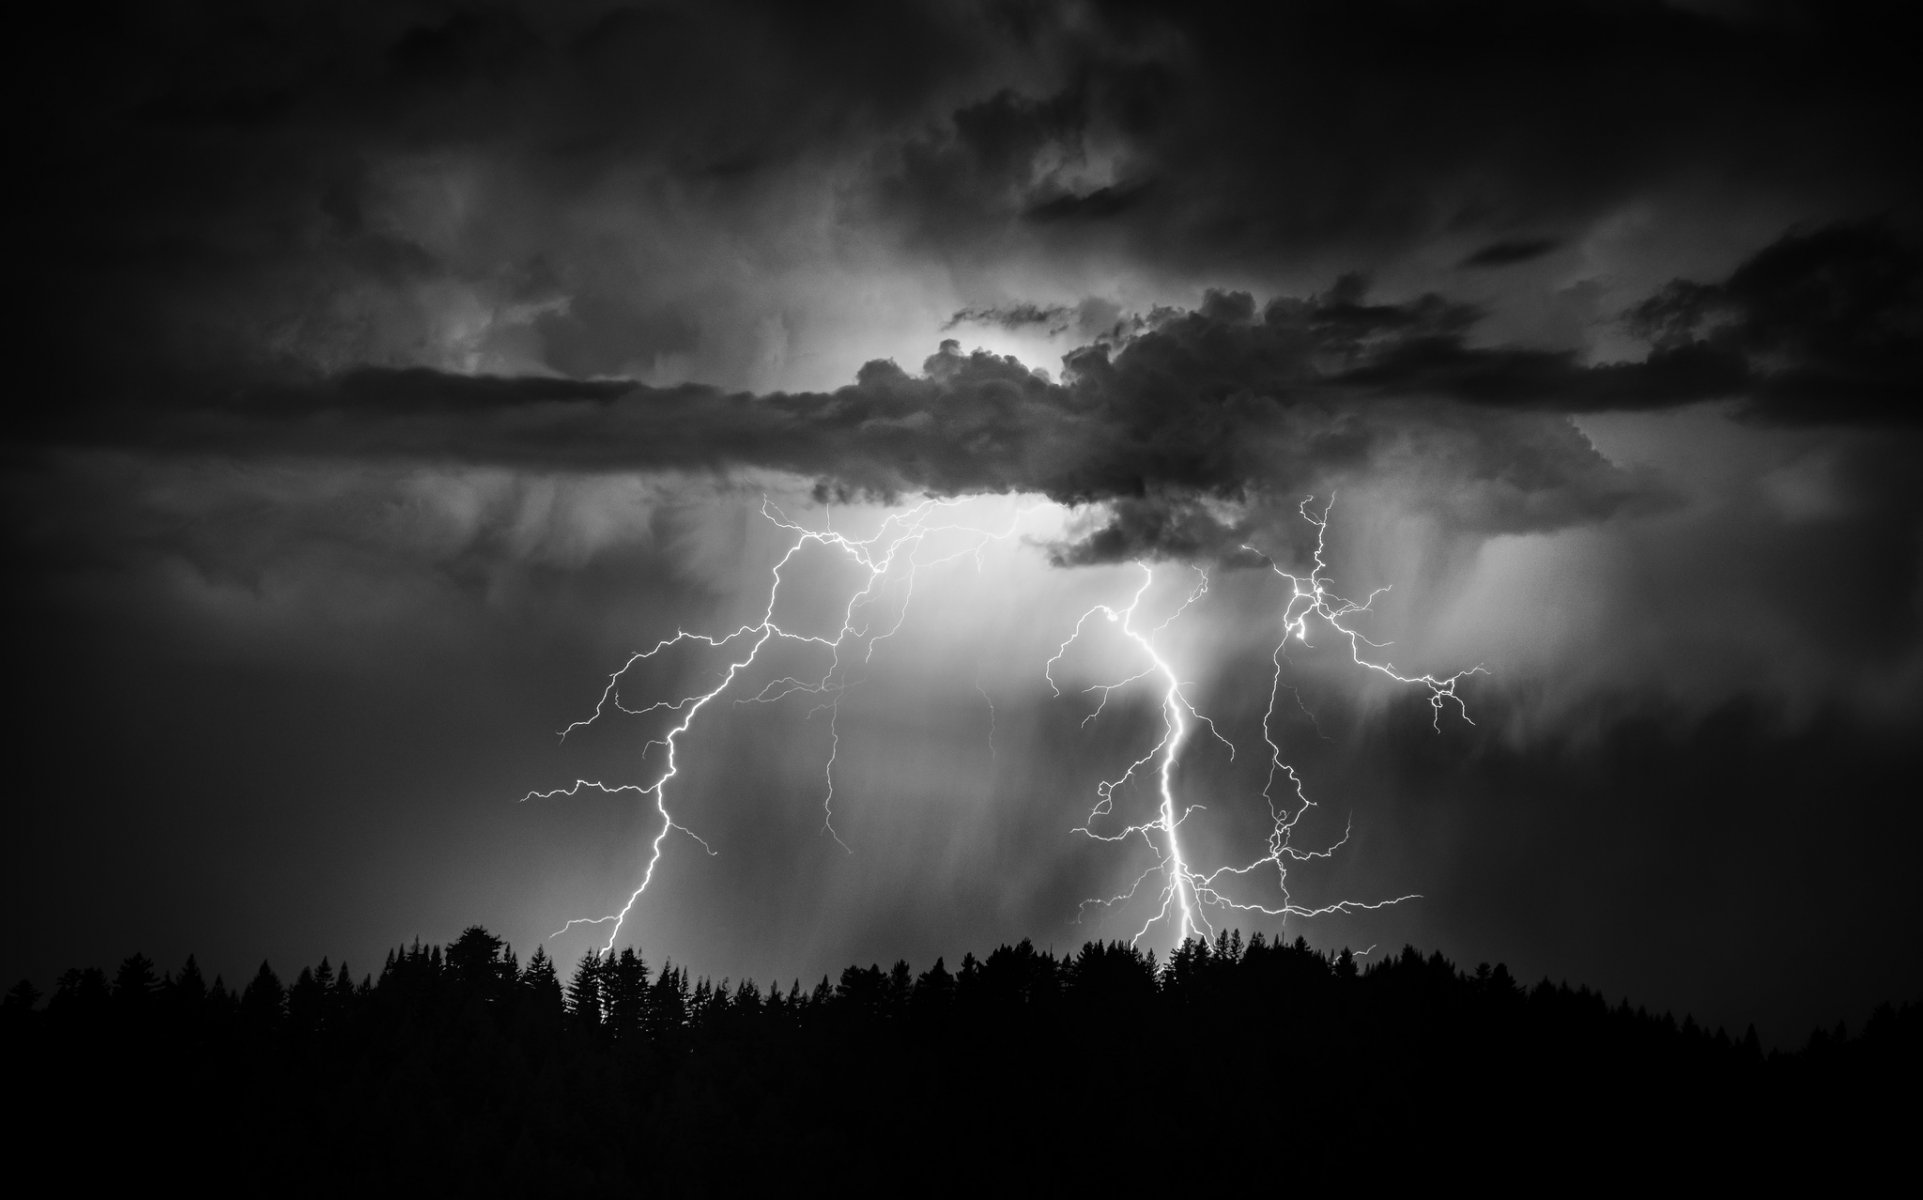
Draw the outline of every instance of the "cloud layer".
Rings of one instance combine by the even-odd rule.
[[[1568,414],[1660,409],[1730,398],[1753,420],[1820,424],[1911,423],[1922,374],[1917,353],[1923,257],[1882,224],[1833,226],[1785,235],[1719,283],[1676,281],[1629,310],[1623,320],[1650,345],[1644,361],[1586,366],[1575,353],[1477,344],[1481,309],[1432,291],[1398,303],[1371,298],[1365,279],[1347,275],[1326,293],[1258,305],[1247,292],[1210,292],[1196,310],[1161,309],[1123,322],[1064,357],[1059,380],[1008,357],[947,342],[914,373],[877,359],[837,391],[748,394],[700,386],[360,367],[330,375],[295,374],[208,397],[204,380],[190,376],[136,408],[100,412],[51,436],[223,452],[417,458],[592,471],[773,469],[817,480],[823,496],[1037,492],[1065,505],[1107,504],[1111,522],[1058,554],[1068,564],[1139,556],[1234,561],[1262,511],[1365,479],[1395,478],[1458,529],[1484,535],[1549,531],[1664,502],[1656,487],[1604,459],[1567,420]],[[1026,323],[1052,311],[1032,304],[991,318]]]
[[[279,5],[239,21],[219,3],[54,18],[26,69],[37,112],[21,154],[27,339],[44,348],[37,381],[130,395],[159,367],[344,370],[355,366],[636,378],[761,391],[835,386],[882,341],[899,356],[954,310],[1048,313],[1120,288],[1124,304],[1198,298],[1197,282],[1303,295],[1348,269],[1393,275],[1399,295],[1413,273],[1514,274],[1587,254],[1587,235],[1638,206],[1687,218],[1709,204],[1729,226],[1916,211],[1915,157],[1887,150],[1918,141],[1915,76],[1876,10],[1848,5],[1289,5],[1147,4],[839,4],[807,13],[765,3],[508,5],[423,1],[383,6]],[[1589,269],[1645,272],[1655,250]]]

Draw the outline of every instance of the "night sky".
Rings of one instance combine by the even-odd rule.
[[[610,928],[556,929],[619,908],[640,881],[662,819],[637,790],[523,798],[583,780],[649,786],[677,712],[593,714],[612,670],[680,629],[720,635],[761,620],[790,523],[867,539],[928,497],[941,524],[877,590],[826,691],[737,705],[787,676],[818,683],[834,661],[821,647],[781,641],[677,740],[673,831],[618,940],[703,975],[811,980],[849,964],[1135,936],[1165,954],[1179,929],[1154,917],[1159,837],[1096,838],[1154,818],[1152,778],[1091,819],[1098,789],[1163,736],[1159,683],[1086,694],[1148,666],[1101,614],[1045,675],[1084,612],[1142,594],[1140,623],[1222,739],[1194,732],[1171,770],[1185,852],[1207,870],[1265,853],[1269,733],[1315,803],[1293,830],[1295,904],[1404,902],[1309,918],[1200,908],[1212,927],[1299,934],[1321,949],[1418,946],[1784,1039],[1923,992],[1919,717],[1923,715],[1923,157],[1913,45],[1880,10],[1833,3],[991,3],[69,5],[21,43],[10,413],[0,474],[12,649],[0,974],[46,986],[66,966],[196,954],[210,978],[345,958],[358,976],[404,940],[447,941],[472,922],[572,964]],[[1313,565],[1303,498],[1327,510],[1326,579],[1373,609],[1344,619],[1402,673],[1462,677],[1454,705],[1360,667],[1325,625],[1272,665],[1291,585]],[[867,573],[818,542],[791,559],[773,617],[786,629],[832,638]],[[684,642],[623,677],[630,709],[711,689],[727,655]],[[1235,898],[1274,906],[1275,878],[1254,874]]]

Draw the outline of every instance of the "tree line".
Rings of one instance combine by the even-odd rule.
[[[1882,1006],[1861,1031],[1817,1030],[1801,1050],[1764,1053],[1752,1029],[1737,1037],[1548,980],[1524,988],[1500,965],[1468,969],[1412,949],[1370,961],[1238,931],[1185,943],[1165,959],[1120,942],[1092,942],[1059,957],[1026,941],[948,966],[852,966],[809,987],[699,978],[631,949],[584,956],[564,978],[541,948],[523,963],[499,937],[473,926],[446,946],[414,944],[391,951],[376,974],[322,961],[285,983],[266,963],[239,989],[205,977],[193,959],[166,973],[137,953],[114,970],[70,969],[44,999],[25,981],[6,994],[0,1026],[15,1091],[35,1100],[17,1131],[47,1146],[78,1138],[100,1153],[142,1160],[187,1149],[297,1191],[354,1184],[528,1194],[638,1188],[732,1192],[755,1182],[877,1187],[895,1171],[984,1162],[1028,1180],[1138,1182],[1160,1152],[1184,1162],[1185,1179],[1264,1174],[1294,1182],[1423,1174],[1439,1155],[1598,1177],[1656,1160],[1715,1178],[1835,1169],[1839,1151],[1861,1165],[1900,1140],[1899,1112],[1870,1098],[1917,1065],[1923,1005]]]

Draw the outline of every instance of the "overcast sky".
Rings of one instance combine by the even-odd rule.
[[[849,963],[1134,936],[1165,953],[1180,927],[1152,919],[1164,837],[1090,838],[1155,818],[1152,779],[1091,820],[1099,784],[1156,747],[1165,718],[1155,677],[1100,698],[1078,689],[1144,671],[1143,651],[1101,620],[1045,675],[1082,613],[1142,594],[1141,625],[1222,737],[1186,741],[1170,776],[1198,870],[1264,855],[1271,737],[1314,801],[1292,844],[1335,853],[1290,866],[1289,899],[1305,907],[1421,896],[1386,908],[1304,918],[1204,908],[1211,925],[1302,935],[1321,948],[1416,945],[1787,1038],[1923,990],[1916,729],[1923,712],[1923,495],[1915,398],[1923,373],[1923,240],[1916,71],[1878,9],[1832,4],[1001,3],[169,4],[63,10],[30,47],[17,183],[16,336],[2,488],[15,708],[0,971],[37,980],[141,950],[170,967],[191,951],[229,979],[344,955],[358,974],[403,939],[448,940],[472,922],[572,962],[609,928],[554,930],[619,908],[642,878],[662,818],[636,790],[521,800],[580,778],[647,787],[677,714],[612,714],[567,738],[629,655],[683,630],[722,634],[759,621],[790,534],[762,514],[866,538],[923,496],[956,502],[874,600],[828,694],[707,707],[677,744],[673,832],[619,939],[712,976],[813,978]],[[1347,620],[1404,674],[1461,672],[1462,710],[1358,667],[1326,626],[1274,662],[1290,584],[1313,566],[1302,497],[1328,503],[1327,578],[1373,611]],[[817,542],[791,559],[775,616],[784,628],[832,637],[867,574]],[[706,691],[727,654],[683,644],[622,680],[628,708]],[[781,640],[742,675],[740,699],[834,660]],[[1251,877],[1235,899],[1275,906],[1276,883]]]

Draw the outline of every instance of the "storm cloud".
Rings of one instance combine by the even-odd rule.
[[[1479,533],[1559,529],[1658,498],[1643,482],[1607,463],[1563,418],[1488,404],[1480,381],[1515,368],[1509,356],[1461,347],[1475,311],[1431,295],[1406,304],[1368,304],[1356,279],[1321,297],[1271,303],[1259,314],[1247,293],[1212,293],[1199,311],[1154,313],[1137,334],[1068,354],[1058,382],[1016,360],[947,342],[912,375],[888,360],[867,363],[852,384],[830,393],[729,394],[715,388],[366,368],[234,393],[215,408],[114,413],[97,421],[106,439],[180,451],[415,458],[592,471],[762,468],[816,479],[822,495],[890,498],[903,494],[1038,493],[1065,505],[1120,503],[1116,522],[1061,555],[1066,563],[1146,556],[1209,560],[1235,555],[1250,529],[1231,512],[1335,489],[1346,479],[1389,473],[1424,480],[1433,502]],[[1446,378],[1433,367],[1439,345],[1481,374]]]
[[[1633,195],[1727,171],[1766,193],[1787,190],[1807,199],[1847,188],[1858,204],[1914,200],[1918,169],[1882,151],[1915,136],[1914,85],[1870,6],[1595,4],[1547,6],[1497,1],[1454,5],[1303,3],[1266,6],[1257,14],[1237,4],[1029,6],[1028,45],[1054,56],[1064,80],[1057,90],[1009,91],[957,111],[948,127],[906,146],[884,195],[913,230],[961,258],[980,254],[983,240],[1032,237],[1049,246],[1107,246],[1194,271],[1333,256],[1362,262],[1425,239],[1472,239],[1467,248],[1487,254],[1491,242],[1546,252],[1556,234]]]
[[[1251,510],[1333,490],[1361,477],[1410,479],[1424,502],[1480,535],[1549,531],[1663,503],[1660,489],[1607,461],[1567,422],[1566,414],[1659,409],[1733,398],[1758,421],[1908,423],[1914,419],[1923,257],[1878,223],[1791,232],[1716,284],[1674,281],[1623,315],[1650,348],[1643,362],[1583,365],[1576,354],[1474,344],[1482,310],[1433,291],[1402,302],[1373,299],[1363,277],[1346,275],[1325,293],[1258,304],[1247,292],[1210,292],[1197,310],[1160,309],[1064,356],[1058,380],[1009,357],[946,342],[913,374],[884,359],[865,364],[853,383],[830,392],[737,393],[694,384],[661,388],[629,380],[494,376],[371,367],[238,388],[209,405],[190,378],[172,400],[92,416],[74,435],[188,450],[421,458],[589,471],[765,468],[813,478],[827,497],[1033,492],[1067,505],[1118,504],[1113,522],[1059,555],[1065,564],[1135,557],[1234,560],[1251,534]],[[1031,305],[1000,316],[1021,324],[1049,310]]]
[[[1177,278],[1246,289],[1253,273],[1301,296],[1345,271],[1382,272],[1422,244],[1452,247],[1450,262],[1495,254],[1514,269],[1581,249],[1584,233],[1628,203],[1684,214],[1703,204],[1742,205],[1741,221],[1783,227],[1816,213],[1910,213],[1917,168],[1883,146],[1916,141],[1914,79],[1868,10],[1851,6],[1391,5],[1164,6],[1127,4],[839,5],[802,14],[780,4],[274,6],[235,27],[220,3],[55,18],[27,68],[38,105],[22,151],[20,206],[37,245],[22,276],[37,383],[128,395],[156,369],[379,368],[629,377],[757,390],[838,386],[879,334],[902,361],[939,312],[1054,313],[1104,289],[1122,266],[1131,307]],[[1704,179],[1741,178],[1742,199],[1712,197]],[[1068,294],[1020,294],[1047,279]]]

